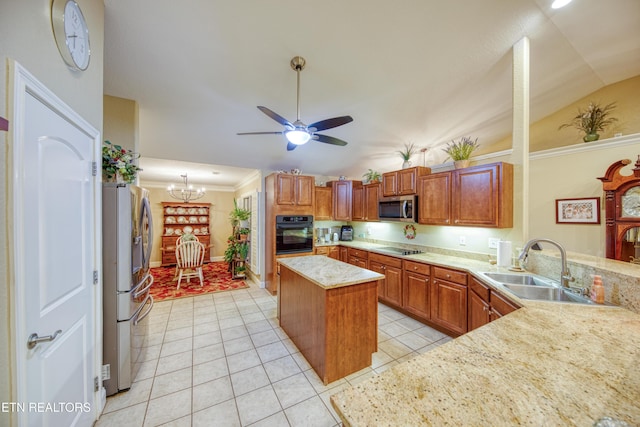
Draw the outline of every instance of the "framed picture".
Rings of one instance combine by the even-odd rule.
[[[594,198],[560,199],[556,199],[556,223],[587,224],[600,224],[600,200],[599,196]]]

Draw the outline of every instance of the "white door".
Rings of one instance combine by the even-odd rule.
[[[92,167],[99,150],[98,132],[70,109],[16,63],[13,70],[14,89],[13,148],[13,204],[16,298],[15,303],[17,386],[18,399],[24,406],[18,413],[19,426],[91,426],[96,416],[94,382],[96,367],[96,325],[97,287],[93,279],[99,253],[97,223],[98,177],[92,175]],[[33,346],[28,345],[29,337],[36,338],[32,333],[45,340]]]

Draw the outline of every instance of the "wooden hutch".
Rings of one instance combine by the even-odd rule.
[[[175,264],[176,260],[175,255],[176,241],[184,232],[184,227],[191,227],[193,233],[205,247],[205,262],[209,262],[210,258],[210,213],[211,203],[166,202],[162,202],[163,212],[163,230],[161,246],[163,266]]]

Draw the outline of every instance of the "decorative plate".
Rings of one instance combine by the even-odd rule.
[[[208,221],[208,217],[204,216],[200,216],[202,217],[199,217],[199,222],[202,223],[207,223]]]

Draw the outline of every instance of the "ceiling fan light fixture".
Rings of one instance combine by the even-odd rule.
[[[311,135],[306,130],[293,129],[295,130],[290,130],[285,132],[285,136],[290,143],[297,145],[302,145],[306,143],[311,139]]]
[[[563,7],[570,3],[573,0],[554,0],[551,6],[554,9],[558,9]]]

